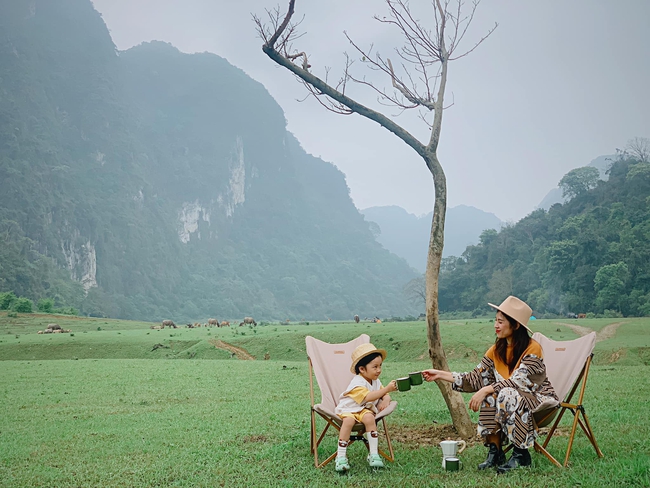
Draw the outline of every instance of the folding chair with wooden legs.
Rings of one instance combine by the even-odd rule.
[[[559,398],[564,398],[556,407],[533,413],[537,427],[543,427],[551,423],[556,414],[560,412],[541,446],[536,440],[534,447],[536,451],[543,454],[558,467],[567,466],[572,449],[578,424],[593,446],[598,457],[604,457],[597,443],[583,404],[587,380],[595,343],[595,332],[571,341],[554,341],[537,332],[532,337],[541,345],[544,352],[544,360],[547,370],[547,375]],[[563,466],[548,452],[547,447],[553,436],[563,416],[568,410],[574,416]],[[572,403],[571,400],[579,386],[580,392],[576,403]]]
[[[311,413],[311,433],[310,448],[313,455],[315,466],[319,468],[325,466],[336,457],[336,450],[323,461],[319,463],[318,448],[331,426],[339,433],[343,420],[334,413],[339,396],[345,389],[354,375],[349,371],[352,352],[358,345],[369,342],[369,336],[364,334],[347,343],[337,344],[331,344],[316,339],[310,336],[306,336],[306,345],[309,362]],[[394,452],[385,421],[385,417],[394,411],[397,401],[391,401],[388,407],[377,414],[375,418],[378,425],[381,421],[383,436],[386,440],[388,452],[378,449],[379,454],[390,462],[394,461]],[[353,427],[349,445],[356,441],[362,441],[368,450],[368,442],[364,436],[365,426],[361,423],[356,423]],[[315,405],[313,376],[315,376],[321,393],[321,403]],[[318,433],[317,426],[317,413],[326,423],[322,432]]]

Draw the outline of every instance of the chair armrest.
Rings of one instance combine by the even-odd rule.
[[[392,400],[387,407],[387,408],[380,412],[375,416],[375,420],[379,420],[384,417],[388,416],[390,414],[396,409],[397,405],[397,401],[393,400]]]

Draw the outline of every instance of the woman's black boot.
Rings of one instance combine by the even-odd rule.
[[[488,454],[486,460],[482,463],[478,465],[478,470],[483,470],[487,468],[495,467],[499,466],[505,462],[505,455],[501,448],[491,442],[488,446],[489,448]]]
[[[531,458],[529,453],[527,449],[522,449],[514,447],[512,455],[508,462],[502,465],[497,468],[497,474],[503,474],[508,472],[519,467],[526,467],[531,465]]]

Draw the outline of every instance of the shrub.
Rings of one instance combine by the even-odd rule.
[[[73,316],[79,315],[79,311],[76,308],[72,307],[64,307],[62,308],[57,308],[52,310],[52,313],[68,315],[75,315]]]
[[[18,316],[17,312],[11,311],[7,313],[7,317],[12,318],[17,318]]]
[[[0,293],[0,310],[8,310],[12,307],[13,302],[17,300],[17,296],[12,291],[8,292]]]
[[[606,318],[619,318],[623,317],[622,313],[618,311],[606,309],[604,312],[603,316]]]
[[[22,297],[17,299],[13,302],[12,307],[13,311],[20,313],[32,313],[33,309],[33,305],[32,301],[27,298]]]
[[[37,309],[39,312],[46,313],[52,313],[54,305],[54,303],[53,299],[49,298],[43,298],[38,300],[37,305]]]

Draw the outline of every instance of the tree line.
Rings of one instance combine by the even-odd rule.
[[[563,193],[571,199],[564,204],[556,204],[547,211],[539,208],[515,224],[507,226],[499,231],[492,229],[482,232],[478,245],[468,246],[460,257],[447,257],[442,263],[439,298],[441,312],[471,312],[475,315],[484,315],[486,302],[498,303],[505,297],[512,294],[528,302],[537,315],[551,314],[556,315],[588,313],[616,316],[650,316],[650,163],[644,151],[621,151],[608,170],[609,181],[598,180],[590,168],[579,168],[567,174],[560,183]],[[417,284],[413,283],[404,291],[417,298]]]

